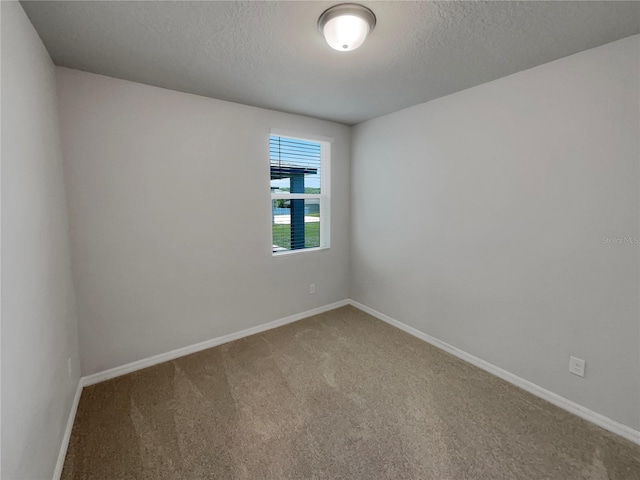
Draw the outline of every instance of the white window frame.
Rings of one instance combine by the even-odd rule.
[[[330,232],[331,197],[330,193],[331,183],[331,145],[334,140],[328,137],[288,132],[280,130],[271,129],[270,136],[278,136],[298,140],[315,142],[320,144],[321,156],[320,155],[321,175],[321,194],[281,193],[271,193],[270,204],[270,216],[273,200],[279,199],[318,199],[320,206],[320,247],[314,247],[280,251],[273,251],[273,231],[271,225],[270,237],[270,241],[272,256],[278,257],[317,251],[326,250],[330,248],[331,231]],[[267,149],[269,144],[267,141]]]

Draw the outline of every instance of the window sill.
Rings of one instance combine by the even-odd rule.
[[[330,250],[330,247],[317,247],[313,248],[306,248],[302,249],[290,250],[278,252],[272,252],[272,257],[283,257],[287,256],[304,254],[314,252],[325,251]]]

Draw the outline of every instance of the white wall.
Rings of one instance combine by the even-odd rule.
[[[2,67],[1,84],[2,118],[2,220],[2,351],[1,355],[2,391],[2,457],[0,478],[5,479],[20,478],[34,480],[52,477],[79,375],[77,328],[70,262],[67,215],[56,103],[55,67],[18,2],[1,2]],[[72,359],[72,373],[68,372],[68,359]]]
[[[196,96],[59,67],[58,74],[60,116],[69,205],[74,278],[77,286],[82,372],[86,375],[348,298],[349,176],[350,128],[342,125]],[[296,253],[286,257],[272,257],[268,146],[270,127],[332,137],[332,241],[330,251]],[[309,283],[316,283],[316,295],[309,295]]]
[[[640,386],[639,245],[603,243],[603,237],[639,237],[639,80],[640,36],[635,36],[361,124],[354,129],[352,163],[351,298],[632,428],[640,428]],[[580,378],[567,372],[570,353],[587,361],[586,378]]]

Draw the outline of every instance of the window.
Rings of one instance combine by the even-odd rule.
[[[305,249],[329,248],[329,168],[330,142],[281,136],[271,134],[270,139],[270,175],[272,222],[272,250],[274,255]]]

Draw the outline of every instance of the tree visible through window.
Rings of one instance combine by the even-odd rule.
[[[270,135],[270,169],[272,213],[272,245],[274,254],[293,250],[328,247],[328,211],[329,207],[328,192],[329,143],[281,136]]]

